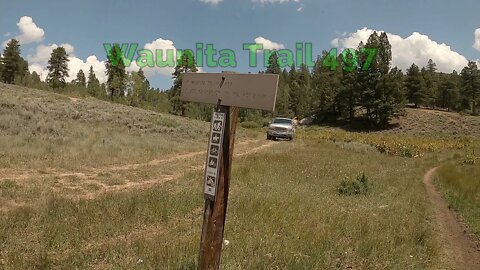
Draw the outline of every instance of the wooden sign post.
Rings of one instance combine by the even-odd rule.
[[[207,73],[184,73],[183,78],[180,99],[184,101],[207,103],[217,105],[212,117],[204,179],[205,206],[199,256],[198,269],[219,269],[227,207],[236,127],[238,115],[240,107],[273,111],[275,106],[275,102],[278,83],[278,75],[268,74]]]

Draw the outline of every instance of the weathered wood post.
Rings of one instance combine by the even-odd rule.
[[[220,160],[218,186],[215,199],[209,198],[205,199],[204,220],[202,230],[199,259],[199,269],[219,269],[221,253],[228,200],[229,188],[231,174],[232,160],[234,145],[234,140],[237,121],[239,111],[238,107],[220,106],[219,110],[225,113],[226,117],[225,122],[225,129],[222,146],[222,154]]]
[[[181,93],[181,100],[217,104],[212,120],[205,168],[204,185],[205,205],[199,257],[198,269],[219,269],[221,256],[231,174],[234,143],[239,107],[258,109],[273,111],[275,103],[278,81],[278,75],[266,74],[206,73],[185,73],[183,79]]]

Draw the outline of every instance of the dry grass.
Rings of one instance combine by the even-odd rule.
[[[374,268],[395,269],[436,268],[437,245],[430,222],[430,217],[420,178],[428,164],[399,157],[389,157],[376,152],[369,152],[369,159],[365,159],[363,153],[353,153],[347,149],[338,148],[335,144],[297,141],[296,143],[276,143],[269,151],[236,158],[225,237],[231,243],[225,248],[222,263],[224,269],[293,268],[314,269],[339,268],[370,269]],[[173,181],[126,193],[112,193],[90,200],[73,200],[64,195],[52,193],[35,206],[18,208],[0,219],[2,235],[1,255],[5,268],[28,268],[36,265],[44,267],[109,269],[128,268],[195,269],[202,216],[201,171]],[[370,194],[351,197],[338,195],[338,186],[345,177],[354,177],[364,171],[372,186]]]
[[[418,135],[434,137],[463,137],[468,136],[476,138],[480,138],[480,117],[460,114],[455,112],[449,112],[424,109],[414,109],[406,108],[406,115],[393,120],[392,124],[397,126],[389,130],[383,132],[386,133],[391,133],[399,135],[407,134],[412,135]]]
[[[480,240],[480,164],[474,165],[466,165],[450,164],[440,168],[435,182],[436,184],[444,194],[451,207],[459,212],[467,221],[476,237]]]
[[[37,169],[54,168],[77,169],[82,166],[88,167],[146,162],[169,154],[203,149],[207,139],[208,123],[111,103],[91,98],[72,100],[68,97],[59,94],[9,85],[0,84],[0,148],[3,152],[0,156],[0,164],[1,168],[28,169]],[[240,136],[246,136],[242,129]],[[248,137],[254,135],[249,131]]]
[[[91,99],[79,99],[74,102],[67,96],[0,84],[0,149],[6,149],[0,155],[0,218],[0,269],[196,269],[203,209],[202,176],[208,124],[183,118],[141,110]],[[439,133],[418,135],[415,131],[401,135],[395,130],[373,133],[351,133],[334,129],[309,129],[299,132],[299,139],[293,142],[265,142],[263,134],[253,129],[247,131],[240,129],[240,139],[248,141],[237,144],[225,236],[230,243],[223,251],[222,269],[385,269],[443,269],[449,266],[441,264],[438,242],[431,211],[422,183],[422,177],[426,169],[447,159],[457,163],[467,159],[479,144],[466,133],[443,136]],[[368,192],[351,196],[338,195],[338,189],[344,179],[354,179],[363,172],[368,179]]]

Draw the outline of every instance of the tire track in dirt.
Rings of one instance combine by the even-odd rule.
[[[81,178],[91,178],[97,176],[98,173],[107,172],[123,171],[137,169],[146,166],[157,166],[163,163],[178,161],[184,159],[188,159],[206,153],[206,150],[200,151],[183,153],[179,153],[173,156],[167,158],[157,159],[142,163],[136,163],[117,166],[112,166],[100,168],[84,168],[82,172],[76,172],[60,171],[50,168],[40,172],[35,170],[24,171],[20,173],[12,169],[0,170],[0,180],[23,180],[37,176],[54,176],[62,178],[71,177],[71,176]],[[234,146],[241,146],[261,142],[262,140],[252,140],[239,141],[239,143]]]
[[[186,172],[193,172],[204,168],[204,160],[194,160],[199,159],[201,155],[206,155],[206,150],[193,152],[183,153],[165,158],[152,160],[144,163],[137,163],[118,166],[113,166],[102,168],[90,168],[86,169],[82,172],[62,172],[54,170],[42,171],[23,172],[17,175],[12,174],[7,177],[0,176],[0,180],[7,179],[15,181],[23,187],[26,188],[34,183],[27,180],[34,177],[54,177],[58,178],[55,184],[45,188],[72,200],[90,200],[106,194],[117,192],[126,192],[135,189],[143,189],[178,179],[184,176]],[[179,163],[180,162],[188,164],[188,168],[177,173],[171,174],[162,173],[146,180],[137,182],[127,178],[124,183],[111,185],[100,180],[102,175],[111,173],[134,170],[149,166],[159,167],[157,169],[165,168],[167,169]],[[240,152],[234,153],[234,157],[239,157],[255,153],[272,146],[276,143],[275,142],[259,139],[239,142],[236,147],[240,146]],[[0,211],[11,209],[16,203],[9,204],[5,203]],[[95,190],[89,190],[85,189],[84,185],[93,185],[98,188]],[[73,190],[77,194],[67,194],[65,190]],[[8,205],[12,207],[5,207]]]
[[[441,242],[444,254],[446,260],[451,262],[453,269],[471,270],[476,270],[480,269],[480,248],[474,239],[470,238],[467,233],[469,230],[466,226],[459,221],[456,214],[450,209],[446,201],[436,189],[433,183],[433,178],[439,166],[429,170],[424,176],[423,181],[428,195],[435,212],[435,216],[441,233]]]
[[[117,192],[128,191],[132,189],[141,189],[148,188],[154,185],[161,184],[174,180],[181,178],[185,173],[184,172],[173,174],[167,175],[162,175],[154,179],[144,181],[140,182],[128,182],[121,185],[109,186],[101,182],[89,180],[93,183],[96,182],[103,187],[99,192],[91,192],[84,195],[79,195],[75,196],[75,199],[92,199],[96,198],[99,194],[105,194],[113,192]],[[250,148],[245,151],[235,154],[234,153],[234,157],[239,157],[256,153],[262,150],[270,147],[274,145],[274,142],[267,142],[256,147]],[[190,167],[187,172],[191,172],[203,169],[205,166],[202,161],[202,164],[198,164]],[[195,152],[195,156],[199,154],[206,154],[206,151],[199,152]],[[181,158],[171,158],[175,160]]]

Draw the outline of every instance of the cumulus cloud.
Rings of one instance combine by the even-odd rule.
[[[68,64],[69,70],[69,76],[66,80],[70,82],[75,79],[78,72],[81,68],[86,75],[92,65],[95,74],[101,83],[106,82],[107,78],[106,73],[105,61],[99,60],[97,56],[91,55],[84,60],[76,56],[74,46],[68,43],[64,43],[59,45],[55,44],[39,44],[34,52],[26,56],[29,63],[29,68],[30,72],[35,72],[40,76],[42,80],[46,79],[48,72],[47,67],[52,51],[60,46],[65,48],[69,60]],[[15,37],[21,44],[25,44],[35,42],[41,42],[45,35],[44,30],[38,27],[33,21],[31,17],[25,16],[20,19],[18,24],[21,34]],[[173,50],[173,66],[176,62],[177,50],[172,40],[159,38],[149,43],[146,43],[143,48],[151,51],[154,55],[154,61],[156,61],[156,51],[160,49],[163,53],[163,59],[166,60],[167,56],[167,50]],[[145,73],[148,77],[157,75],[171,76],[174,70],[174,67],[168,67],[160,68],[156,66],[152,68],[149,67],[144,69]],[[138,56],[136,52],[130,66],[126,67],[126,72],[138,71],[139,67],[135,61]],[[205,2],[220,2],[223,0],[205,0]],[[137,47],[137,50],[142,49]]]
[[[69,77],[66,81],[71,81],[75,79],[78,72],[81,68],[83,70],[86,76],[88,76],[88,73],[91,66],[93,67],[94,72],[100,83],[106,82],[107,78],[105,71],[105,61],[101,61],[94,55],[90,55],[92,56],[87,57],[86,61],[74,56],[69,56]]]
[[[39,44],[36,49],[35,54],[27,56],[27,60],[32,63],[45,64],[47,64],[53,50],[60,46],[56,44],[51,44],[49,45]],[[74,50],[74,48],[71,44],[65,43],[59,45],[62,47],[64,47],[68,55],[73,54]]]
[[[444,43],[440,44],[432,40],[426,35],[421,34],[414,31],[411,35],[405,38],[391,33],[387,33],[388,38],[392,46],[392,65],[405,70],[413,63],[419,66],[424,66],[431,58],[437,65],[438,70],[442,72],[451,72],[454,70],[459,71],[467,65],[468,61],[464,56],[456,52],[449,46]],[[375,30],[366,28],[366,27],[349,34],[345,34],[338,38],[332,39],[331,45],[340,49],[349,48],[357,48],[360,41],[366,42],[368,38]],[[382,32],[377,30],[377,33]]]
[[[45,45],[41,44],[37,46],[35,54],[30,55],[26,56],[29,63],[29,68],[30,72],[34,71],[39,74],[41,79],[44,80],[46,79],[48,72],[47,67],[49,58],[50,58],[52,51],[60,46],[65,48],[66,51],[69,56],[68,58],[69,76],[65,81],[70,82],[75,79],[78,72],[81,68],[87,75],[91,65],[95,73],[100,82],[106,82],[105,67],[105,62],[99,60],[96,56],[92,55],[87,57],[86,61],[79,58],[74,55],[74,46],[67,43],[58,45],[56,44]]]
[[[168,50],[173,51],[173,56],[174,64],[176,63],[175,59],[177,59],[177,49],[174,45],[174,41],[159,38],[149,43],[145,43],[144,49],[150,50],[154,55],[155,62],[157,57],[156,52],[158,50],[162,51],[162,56],[163,60],[167,61],[167,54]],[[144,69],[146,76],[152,76],[156,74],[164,75],[169,77],[173,73],[174,69],[173,67],[166,67],[160,68],[156,66],[153,68],[148,68]]]
[[[27,44],[35,42],[41,42],[44,38],[44,30],[36,25],[31,17],[27,16],[22,16],[17,24],[17,25],[20,31],[20,34],[14,37],[19,41],[20,44]]]
[[[224,0],[201,0],[199,1],[207,4],[216,5],[223,1]]]
[[[480,51],[480,28],[479,28],[475,30],[474,35],[475,39],[474,41],[473,48],[474,48],[479,51]]]
[[[254,40],[256,44],[263,44],[263,49],[274,50],[284,49],[285,47],[283,44],[275,42],[272,41],[260,36],[260,37],[255,38]]]
[[[45,80],[48,73],[47,66],[52,50],[60,46],[65,48],[68,55],[69,63],[68,62],[69,72],[69,76],[66,80],[69,82],[75,79],[78,72],[81,68],[87,75],[91,65],[97,77],[101,83],[106,82],[107,78],[105,71],[106,71],[105,62],[100,60],[94,55],[88,56],[86,61],[74,55],[74,47],[73,45],[66,43],[58,45],[56,44],[45,45],[41,44],[36,48],[35,54],[28,55],[27,59],[29,63],[29,68],[30,72],[36,71],[40,76],[42,80]],[[156,54],[157,50],[161,50],[163,54],[162,56],[164,60],[167,60],[167,50],[173,50],[173,63],[175,66],[175,60],[177,56],[177,50],[174,45],[173,41],[159,38],[149,43],[146,43],[143,48],[152,52],[156,65]],[[165,67],[161,68],[156,66],[154,68],[146,67],[143,69],[146,76],[149,77],[157,75],[169,76],[173,73],[174,69],[173,67]],[[138,71],[139,67],[136,62],[138,55],[136,52],[130,65],[126,67],[126,71],[129,72]],[[137,51],[141,49],[140,46]]]

